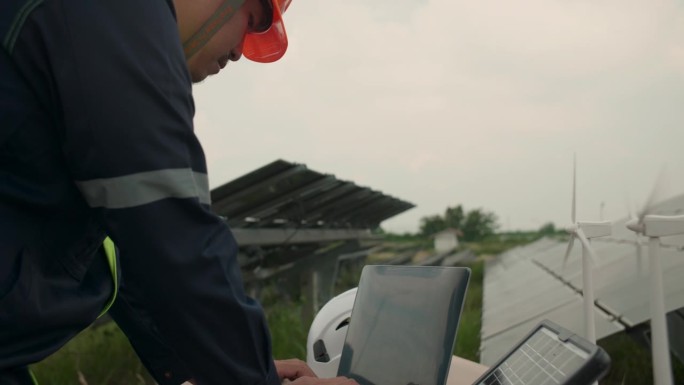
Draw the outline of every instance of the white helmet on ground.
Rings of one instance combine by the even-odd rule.
[[[357,288],[353,288],[333,298],[322,307],[316,316],[310,328],[307,340],[307,363],[319,378],[330,378],[336,376],[351,314],[355,299]]]

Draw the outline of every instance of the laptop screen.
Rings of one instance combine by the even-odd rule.
[[[352,378],[362,385],[443,385],[446,381],[458,324],[471,271],[466,268],[425,266],[365,266],[362,273],[340,362],[338,374]]]

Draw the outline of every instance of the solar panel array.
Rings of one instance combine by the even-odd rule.
[[[498,359],[541,320],[546,318],[583,336],[584,331],[582,301],[582,280],[581,247],[576,245],[564,269],[562,262],[568,243],[544,238],[530,245],[513,249],[501,255],[487,264],[485,274],[482,325],[481,363],[491,365]],[[614,223],[612,237],[593,239],[593,245],[598,258],[594,273],[596,335],[599,339],[649,320],[649,273],[647,239],[640,239],[641,247],[640,258],[637,247],[635,235],[624,227],[626,220]],[[684,238],[683,236],[662,238],[661,259],[664,281],[666,311],[671,311],[684,307]],[[684,195],[658,205],[654,214],[679,215],[684,207]]]
[[[375,228],[384,220],[413,208],[413,204],[365,187],[308,169],[305,165],[292,163],[282,160],[277,160],[267,165],[212,190],[212,209],[218,214],[227,218],[229,224],[235,228],[271,228],[286,227],[309,228]]]

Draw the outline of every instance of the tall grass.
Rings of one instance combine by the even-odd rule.
[[[88,328],[73,339],[63,348],[45,360],[33,366],[32,370],[36,376],[39,384],[52,385],[72,385],[77,384],[86,385],[146,385],[154,383],[132,349],[126,337],[113,322],[96,328]]]
[[[150,385],[155,383],[140,361],[130,345],[127,338],[114,322],[95,328],[86,329],[56,353],[31,368],[41,385]],[[300,315],[301,304],[283,302],[270,305],[265,311],[271,334],[274,359],[295,358],[306,360],[306,342],[308,327],[303,324]]]
[[[266,310],[267,318],[271,334],[273,350],[273,358],[278,359],[298,358],[306,361],[306,342],[308,330],[304,325],[300,316],[300,305],[288,304],[278,304]]]
[[[461,315],[454,351],[454,355],[479,363],[480,336],[482,307],[484,262],[480,260],[472,263],[461,265],[464,267],[468,267],[472,270],[463,311]]]
[[[642,344],[638,343],[626,333],[622,332],[602,339],[598,343],[611,357],[612,363],[610,371],[605,378],[601,381],[601,385],[641,385],[653,383],[653,372],[651,354],[650,348]],[[674,384],[684,384],[684,365],[674,357],[672,357],[672,365],[674,380]]]

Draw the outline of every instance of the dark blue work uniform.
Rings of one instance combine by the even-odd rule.
[[[0,5],[0,241],[0,383],[16,371],[53,353],[96,318],[112,294],[113,280],[101,247],[107,234],[119,248],[120,289],[112,313],[157,381],[163,384],[179,383],[192,376],[201,384],[279,384],[271,356],[270,340],[261,307],[245,295],[236,258],[237,245],[228,227],[211,211],[205,158],[193,130],[194,107],[189,79],[171,0],[1,0]]]

